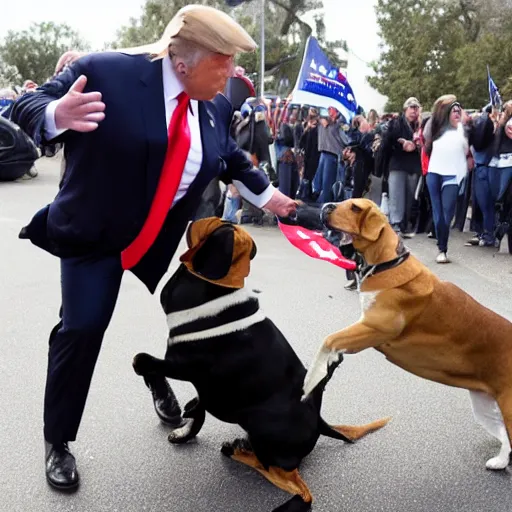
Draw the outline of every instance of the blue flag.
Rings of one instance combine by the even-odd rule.
[[[498,88],[490,75],[490,71],[489,66],[487,66],[488,76],[488,83],[489,89],[490,99],[492,106],[496,108],[501,110],[502,105],[502,101],[500,93]]]
[[[358,106],[352,89],[347,79],[337,67],[333,66],[320,47],[315,37],[309,37],[306,46],[303,62],[292,97],[292,103],[328,108],[332,106],[336,108],[344,115],[347,120],[351,120],[356,114]]]

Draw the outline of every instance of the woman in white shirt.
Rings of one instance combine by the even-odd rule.
[[[447,95],[439,98],[434,104],[432,117],[426,125],[425,130],[426,151],[430,158],[426,180],[431,199],[435,229],[439,249],[439,253],[436,259],[437,263],[450,263],[447,256],[449,231],[454,216],[460,185],[467,172],[468,141],[462,122],[462,109],[454,95]]]

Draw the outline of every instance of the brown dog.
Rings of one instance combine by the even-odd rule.
[[[323,212],[324,223],[328,228],[341,232],[345,242],[352,243],[356,251],[361,254],[367,265],[361,275],[360,288],[362,315],[358,322],[327,337],[305,380],[304,393],[306,397],[325,374],[328,362],[338,353],[356,353],[368,348],[374,348],[384,354],[389,361],[418,376],[440,383],[470,390],[474,414],[477,421],[502,443],[500,453],[486,463],[487,469],[505,469],[509,462],[512,433],[512,323],[481,305],[454,284],[441,281],[413,256],[408,253],[376,204],[366,199],[355,199],[325,206]]]

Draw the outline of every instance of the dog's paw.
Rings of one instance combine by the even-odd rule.
[[[222,454],[230,458],[236,453],[241,453],[239,452],[248,453],[252,453],[252,448],[251,444],[249,440],[245,438],[238,438],[231,442],[226,442],[222,444],[221,451]]]
[[[502,470],[507,468],[509,464],[509,458],[508,456],[502,457],[504,456],[498,456],[488,460],[486,464],[486,468],[490,470]]]
[[[152,367],[152,358],[149,354],[143,353],[138,353],[134,358],[132,362],[133,368],[136,374],[142,376],[147,375],[150,371]]]
[[[195,420],[189,419],[185,419],[184,425],[175,429],[169,433],[168,437],[168,441],[173,444],[184,444],[193,439],[196,436],[191,436],[192,428]]]

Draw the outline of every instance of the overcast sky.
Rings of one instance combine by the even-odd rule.
[[[114,40],[117,29],[132,17],[139,17],[144,0],[124,0],[118,3],[106,0],[24,0],[7,14],[6,9],[0,18],[0,38],[4,36],[9,29],[20,30],[27,28],[31,22],[53,21],[61,23],[66,22],[79,32],[94,47],[101,48],[104,42]],[[379,54],[377,30],[374,9],[375,0],[324,0],[324,8],[328,40],[344,38],[355,55],[349,61],[348,78],[355,92],[357,101],[367,109],[372,108],[383,109],[384,99],[367,85],[365,78],[369,71],[365,63],[377,58]]]

